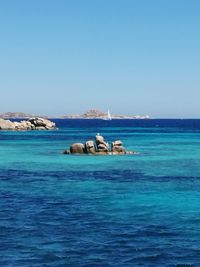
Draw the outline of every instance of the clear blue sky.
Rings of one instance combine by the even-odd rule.
[[[154,117],[200,117],[200,0],[28,0],[1,0],[0,5],[0,87],[1,97],[0,112],[17,111],[42,114],[57,115],[73,113],[81,113],[93,107],[105,110],[110,109],[112,113],[133,114],[149,114]]]

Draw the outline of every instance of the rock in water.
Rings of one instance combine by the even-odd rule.
[[[102,136],[98,133],[95,138],[96,145],[97,149],[97,152],[103,152],[107,153],[109,150],[109,144],[105,142],[105,140],[103,136]]]
[[[9,120],[0,119],[0,130],[15,130],[15,125]]]
[[[88,153],[95,154],[96,153],[96,149],[95,144],[93,140],[90,140],[86,142],[85,145],[85,152]]]
[[[51,130],[56,128],[56,126],[54,122],[52,122],[49,120],[41,118],[32,118],[26,121],[17,122],[13,122],[9,120],[0,119],[0,130],[15,130],[19,131],[32,130]]]
[[[32,118],[28,120],[35,128],[35,129],[39,128],[37,129],[42,130],[43,128],[48,130],[54,128],[55,128],[55,123],[49,120],[41,118]]]
[[[122,146],[123,144],[121,140],[117,140],[111,143],[113,144],[111,145],[116,146]]]
[[[112,148],[112,152],[123,153],[127,152],[126,151],[124,147],[122,146],[113,146]]]
[[[113,142],[112,141],[111,151],[115,153],[120,153],[121,154],[126,152],[125,147],[124,149],[123,144],[121,140],[117,140]]]
[[[70,153],[75,154],[84,154],[85,152],[85,148],[84,144],[80,143],[75,143],[71,145],[70,148]]]
[[[95,142],[92,140],[87,141],[85,144],[85,145],[81,143],[77,143],[73,144],[70,146],[70,150],[66,150],[62,153],[67,154],[83,154],[102,155],[128,155],[135,154],[135,152],[131,151],[126,151],[121,140],[117,140],[111,143],[111,150],[109,144],[105,142],[104,137],[99,134],[97,134],[95,138]]]
[[[96,142],[97,147],[99,144],[105,144],[104,137],[99,134],[97,134],[95,138]]]
[[[97,150],[97,152],[103,152],[107,153],[109,150],[109,146],[106,144],[99,144]]]

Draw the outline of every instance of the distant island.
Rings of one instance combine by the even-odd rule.
[[[97,109],[91,109],[83,114],[79,114],[67,115],[62,116],[61,118],[66,119],[107,119],[108,113],[103,112]],[[116,114],[112,114],[110,115],[112,119],[150,119],[150,116],[148,115],[124,115]]]
[[[103,112],[97,109],[92,109],[82,114],[73,114],[69,115],[57,116],[54,118],[64,119],[107,119],[108,113]],[[26,119],[31,118],[37,116],[34,114],[28,114],[20,112],[8,112],[0,114],[0,118],[5,119]],[[150,116],[148,115],[125,115],[115,114],[111,114],[111,118],[114,119],[150,119]],[[38,117],[47,118],[53,118],[52,116],[47,116],[37,115]]]
[[[3,119],[26,119],[34,117],[38,117],[47,118],[46,116],[38,116],[37,114],[37,116],[34,114],[28,114],[20,112],[8,112],[0,114],[0,118]]]

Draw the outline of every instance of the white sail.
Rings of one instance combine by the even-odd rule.
[[[106,116],[101,119],[106,120],[112,120],[112,118],[109,110],[108,109],[107,116]]]
[[[108,120],[112,120],[112,118],[109,110],[108,109],[107,118]]]

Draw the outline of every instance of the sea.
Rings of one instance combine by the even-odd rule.
[[[107,121],[101,120],[55,119],[58,129],[53,131],[32,131],[22,132],[0,131],[0,267],[101,267],[174,266],[179,267],[200,266],[200,120],[159,119],[139,120],[117,120]],[[61,153],[74,142],[84,142],[95,138],[96,133],[103,135],[108,142],[121,139],[127,150],[140,152],[135,155],[110,156],[66,155]]]

